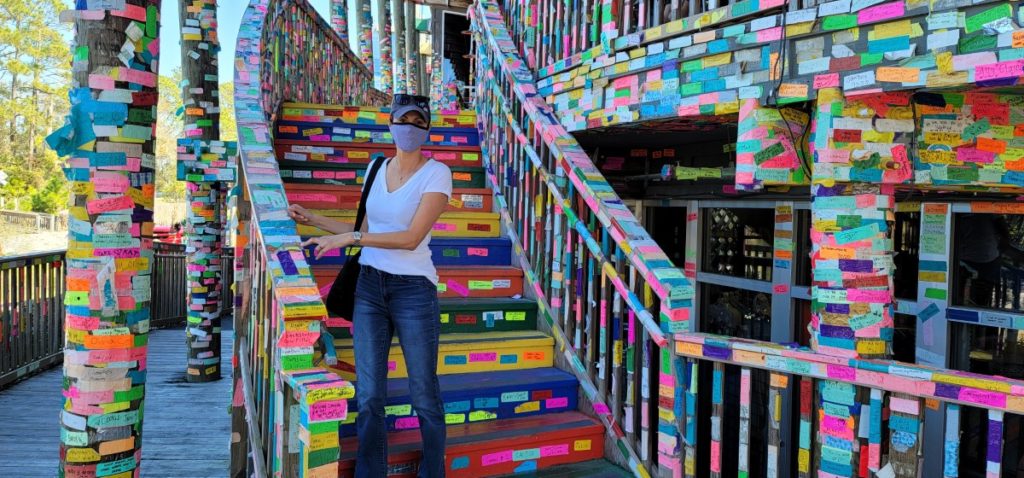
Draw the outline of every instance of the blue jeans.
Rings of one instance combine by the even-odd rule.
[[[442,400],[436,371],[440,328],[440,317],[436,286],[427,277],[394,275],[362,265],[355,295],[353,328],[358,412],[356,424],[359,439],[355,478],[384,478],[387,474],[387,436],[386,415],[388,359],[393,335],[397,332],[408,372],[412,404],[419,421],[423,448],[418,477],[423,478],[443,478],[445,473],[445,454],[446,426]]]

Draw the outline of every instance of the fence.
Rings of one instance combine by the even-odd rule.
[[[64,302],[66,265],[64,251],[50,251],[38,253],[0,258],[0,389],[30,374],[61,363],[64,337],[63,326],[65,315]],[[170,327],[183,325],[186,314],[185,245],[155,242],[152,288],[151,325],[155,327]],[[233,298],[230,292],[232,274],[225,274],[222,308],[227,315],[233,308]],[[222,259],[227,271],[233,269],[233,256],[225,255]]]
[[[66,230],[67,226],[67,218],[63,216],[41,213],[2,210],[0,213],[0,224],[15,228],[22,230],[29,229],[37,231],[53,231]]]

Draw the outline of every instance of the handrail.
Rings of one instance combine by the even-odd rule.
[[[289,417],[279,414],[281,395],[289,396],[289,373],[316,369],[311,351],[334,346],[321,325],[328,316],[302,249],[295,222],[288,217],[286,197],[272,143],[272,121],[284,101],[377,106],[386,104],[391,97],[372,88],[373,78],[326,21],[311,8],[307,0],[250,0],[240,25],[235,58],[235,99],[239,146],[239,179],[243,193],[238,199],[241,236],[248,246],[238,273],[245,285],[238,299],[242,305],[236,316],[236,327],[247,333],[246,348],[238,348],[235,356],[253,360],[247,377],[253,387],[244,395],[254,410],[246,412],[248,426],[234,430],[250,442],[248,449],[258,443],[267,453],[267,468],[292,477],[299,467],[277,434]],[[254,426],[259,433],[254,435],[248,428]]]
[[[493,64],[514,87],[508,88],[516,95],[533,126],[539,129],[535,134],[555,159],[561,176],[567,177],[614,240],[634,267],[643,275],[657,296],[672,310],[688,310],[692,296],[692,285],[672,263],[635,217],[622,203],[598,169],[572,137],[558,122],[552,109],[536,93],[531,74],[523,65],[507,35],[501,15],[493,3],[482,1],[477,3],[474,19],[480,22],[488,45],[503,57]],[[517,129],[516,139],[526,146],[529,140],[511,117],[513,113],[504,105],[500,105],[510,117],[509,124]],[[652,322],[644,322],[645,328],[655,341],[663,334]],[[535,147],[526,147],[526,153],[536,157]],[[553,188],[553,194],[558,194],[558,188]],[[493,21],[487,19],[488,15],[493,15]],[[663,309],[663,316],[668,315]]]
[[[256,477],[264,477],[268,476],[265,471],[266,457],[262,447],[263,439],[255,419],[257,412],[253,398],[253,387],[250,376],[251,368],[247,354],[241,352],[239,356],[239,363],[242,386],[245,416],[249,437],[248,442],[251,455],[250,461],[253,466],[253,472]],[[249,350],[247,336],[241,335],[236,338],[239,342],[238,350]]]
[[[538,96],[533,77],[516,52],[500,12],[493,2],[483,1],[470,10],[477,47],[477,117],[482,136],[481,149],[502,218],[543,315],[570,370],[574,372],[593,411],[605,426],[611,448],[620,451],[619,461],[639,477],[682,470],[679,453],[682,441],[674,420],[682,402],[676,392],[678,359],[672,355],[671,334],[688,329],[694,289],[682,271],[676,268],[618,196],[587,155],[559,123],[550,107]],[[660,305],[660,321],[650,313],[656,298]]]

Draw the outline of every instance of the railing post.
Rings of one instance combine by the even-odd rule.
[[[943,469],[942,474],[943,478],[959,478],[959,472],[960,432],[960,406],[956,404],[947,404],[945,407],[946,412],[945,419],[945,430],[943,444]]]
[[[76,22],[69,122],[46,139],[59,156],[71,156],[65,173],[70,183],[68,261],[63,392],[62,396],[59,476],[86,476],[137,475],[141,459],[142,413],[145,394],[147,341],[150,324],[155,142],[153,135],[157,104],[160,10],[157,0],[125,0],[119,12],[105,11],[106,2],[90,11],[81,1],[70,16]],[[114,92],[117,100],[103,100]]]

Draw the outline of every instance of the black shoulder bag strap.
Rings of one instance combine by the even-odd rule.
[[[367,174],[358,207],[353,231],[359,231],[365,218],[367,200],[376,176],[383,164],[390,159],[382,158],[373,164]]]

